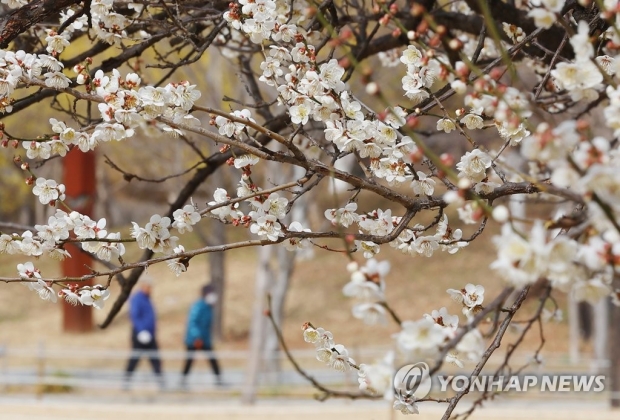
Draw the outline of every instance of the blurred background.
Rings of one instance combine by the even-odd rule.
[[[124,370],[131,351],[130,324],[126,306],[108,328],[98,329],[120,288],[114,281],[110,289],[112,296],[103,310],[93,310],[92,328],[82,332],[66,331],[61,305],[43,301],[20,284],[0,284],[0,418],[143,418],[198,417],[209,411],[213,418],[291,418],[395,418],[390,401],[365,402],[333,401],[320,405],[312,400],[318,391],[299,375],[282,351],[265,314],[267,293],[271,293],[273,313],[294,358],[306,372],[329,388],[358,390],[357,373],[338,373],[316,360],[313,346],[304,342],[301,327],[306,321],[332,332],[336,341],[345,345],[357,363],[372,363],[394,349],[392,335],[399,331],[397,324],[369,326],[351,316],[351,303],[341,292],[349,279],[344,255],[319,249],[296,256],[276,247],[260,249],[246,248],[192,258],[187,273],[177,278],[162,264],[148,268],[153,284],[151,297],[157,315],[159,355],[163,363],[165,387],[160,390],[146,358],[141,361],[129,387],[123,382]],[[108,231],[128,234],[131,220],[143,226],[152,214],[163,214],[192,173],[162,181],[162,176],[181,173],[200,160],[200,153],[209,156],[218,148],[201,138],[174,139],[155,133],[143,133],[125,142],[101,145],[94,158],[95,196],[92,219],[106,217]],[[445,305],[451,314],[461,311],[449,298],[445,289],[463,287],[466,283],[483,284],[490,299],[505,286],[488,268],[496,253],[491,239],[498,229],[492,223],[476,241],[455,255],[439,254],[431,258],[405,256],[386,245],[376,259],[390,261],[392,269],[386,280],[386,299],[402,320],[414,320]],[[514,360],[532,372],[599,373],[608,367],[606,325],[596,328],[595,308],[583,304],[581,317],[574,303],[569,312],[565,294],[555,296],[566,316],[545,325],[542,364],[530,362],[540,342],[540,331],[529,332]],[[186,389],[179,386],[185,353],[184,340],[187,311],[205,283],[216,283],[219,294],[214,325],[214,350],[223,372],[223,385],[218,387],[205,357],[197,356]],[[584,412],[606,414],[607,393],[554,395],[561,403],[546,406],[551,395],[534,393],[501,397],[502,418],[583,418]],[[234,71],[211,71],[230,67],[230,60],[217,54],[207,54],[196,64],[177,71],[175,80],[191,80],[203,94],[199,104],[229,110],[241,108],[222,97],[246,98],[242,76]],[[28,226],[46,222],[55,209],[41,206],[24,183],[24,174],[12,164],[14,154],[26,155],[21,147],[0,153],[1,198],[0,219]],[[225,226],[205,219],[191,233],[183,235],[180,242],[188,249],[250,238],[246,229]],[[54,115],[51,103],[44,103],[3,120],[14,136],[27,137],[50,131],[47,120]],[[313,230],[328,226],[323,211],[337,205],[336,195],[349,196],[344,187],[336,191],[324,182],[305,204],[305,216]],[[204,208],[218,186],[233,192],[241,173],[225,165],[193,194],[193,202]],[[457,156],[465,142],[453,142],[453,137],[444,135],[428,140],[437,152],[450,152]],[[63,161],[57,158],[36,167],[38,176],[63,180]],[[258,165],[254,181],[265,188],[280,179],[276,168]],[[29,259],[0,254],[0,276],[16,276],[16,265]],[[391,208],[391,204],[363,194],[359,197],[359,212]],[[45,276],[61,275],[61,265],[46,258],[35,262]],[[460,226],[456,212],[448,212],[452,228],[463,228],[465,237],[472,234],[478,226]],[[522,319],[537,306],[536,292],[532,293],[521,315]],[[440,407],[422,405],[426,418],[440,418]],[[141,252],[128,243],[125,261],[137,261]],[[497,418],[499,412],[482,410],[473,418]],[[485,370],[491,372],[504,354],[501,348]],[[145,84],[157,80],[156,70],[145,70]],[[157,182],[139,182],[126,174],[130,173]],[[509,331],[503,342],[516,339],[518,330]],[[419,223],[429,222],[434,215],[420,215]],[[398,92],[400,79],[393,78],[390,82]],[[251,411],[238,403],[256,404]],[[474,366],[466,365],[461,372],[471,371]],[[446,367],[447,372],[459,372],[458,368]],[[538,207],[526,211],[549,211]],[[377,63],[371,60],[364,65],[371,67]],[[279,175],[293,179],[293,173]],[[94,269],[103,267],[93,261]],[[24,125],[25,120],[38,122]]]

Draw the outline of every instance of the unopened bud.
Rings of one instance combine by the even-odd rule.
[[[371,82],[366,85],[366,93],[373,96],[378,94],[380,90],[378,85],[374,82]]]
[[[306,7],[304,11],[304,16],[308,18],[312,18],[316,15],[317,11],[316,7]]]
[[[462,190],[470,188],[472,184],[470,180],[467,178],[461,178],[458,182],[458,188]]]
[[[582,119],[578,119],[577,122],[576,127],[578,131],[583,131],[589,129],[590,125],[588,121]]]
[[[412,162],[415,163],[419,163],[423,161],[424,155],[423,151],[419,148],[416,148],[415,150],[411,152],[409,156]]]
[[[412,115],[412,116],[407,117],[406,122],[407,127],[411,129],[412,129],[416,128],[419,124],[419,118],[415,116]]]
[[[492,79],[497,81],[498,80],[500,79],[504,71],[500,68],[493,68],[489,74]]]
[[[359,269],[359,265],[356,261],[352,261],[347,264],[347,271],[350,273],[352,273],[358,270]]]
[[[440,156],[440,161],[444,166],[451,167],[454,165],[454,159],[452,155],[448,153],[442,153]]]
[[[451,190],[446,192],[443,196],[443,200],[448,204],[455,204],[460,205],[464,201],[462,196],[460,192],[458,191]]]
[[[339,64],[342,68],[347,69],[351,66],[351,62],[349,58],[348,57],[344,57],[339,60]]]
[[[462,61],[458,61],[457,63],[456,61],[455,69],[456,73],[459,77],[464,78],[468,76],[470,72],[470,70],[467,65],[463,62]]]
[[[450,40],[448,44],[449,48],[454,51],[459,51],[463,48],[464,44],[458,39],[454,38]]]
[[[418,3],[414,3],[410,10],[410,14],[415,17],[420,17],[425,11],[425,7],[422,5]]]
[[[509,220],[510,215],[508,210],[505,206],[501,205],[494,207],[492,211],[492,216],[494,220],[500,223],[504,223]]]

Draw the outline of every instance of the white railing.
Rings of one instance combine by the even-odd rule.
[[[67,392],[84,389],[115,390],[130,388],[137,391],[157,390],[159,385],[149,363],[147,352],[141,352],[141,361],[129,382],[125,382],[125,367],[132,353],[128,350],[57,348],[42,344],[33,348],[14,347],[0,344],[0,389],[41,394],[48,392]],[[165,387],[167,391],[208,392],[228,392],[236,395],[243,389],[245,377],[244,369],[250,353],[242,350],[213,351],[221,367],[224,386],[218,387],[207,360],[208,352],[196,352],[192,371],[187,379],[187,388],[181,388],[181,370],[187,355],[185,351],[160,350],[156,354],[162,362]],[[276,372],[263,372],[258,389],[268,389],[270,395],[309,392],[309,383],[295,371],[283,352],[277,354],[280,370]],[[334,387],[347,386],[354,390],[358,382],[356,372],[342,373],[329,369],[315,358],[315,351],[311,348],[306,350],[292,350],[293,357],[308,373],[324,384]],[[592,374],[610,365],[608,361],[583,359],[579,364],[571,364],[568,355],[547,355],[542,366],[529,366],[525,372],[540,373],[546,372]],[[349,349],[358,362],[372,362],[383,357],[389,349],[372,348],[363,350]],[[492,372],[499,362],[501,354],[497,354],[486,367],[486,372]],[[528,363],[524,356],[521,360],[513,358],[512,366]],[[445,365],[446,372],[457,372],[457,368]],[[263,365],[269,366],[268,360]]]

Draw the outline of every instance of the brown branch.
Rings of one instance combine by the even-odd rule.
[[[36,0],[18,9],[11,11],[0,20],[0,48],[5,48],[19,35],[39,23],[56,15],[65,8],[72,5],[80,3],[80,0]]]
[[[179,193],[175,202],[171,204],[166,215],[170,218],[174,211],[182,207],[190,198],[198,188],[203,183],[222,165],[238,150],[233,149],[225,153],[217,153],[209,157],[206,162],[206,166],[198,170],[191,179]],[[100,327],[105,328],[109,325],[120,311],[138,280],[144,269],[143,267],[136,267],[130,274],[122,288],[120,293]],[[285,113],[266,123],[266,127],[275,132],[285,128],[289,120]],[[146,250],[140,258],[141,261],[148,261],[153,255],[152,251]],[[258,141],[267,144],[271,139],[267,136],[259,136]]]
[[[383,397],[362,393],[357,393],[333,390],[326,387],[319,382],[305,371],[297,362],[291,353],[287,346],[281,331],[273,316],[271,308],[271,296],[268,294],[268,309],[266,313],[275,331],[281,347],[288,359],[298,373],[312,384],[315,388],[324,394],[317,396],[318,400],[323,401],[331,397],[353,399],[379,399]]]
[[[122,169],[116,164],[106,155],[104,155],[105,161],[103,161],[113,169],[121,173],[125,181],[129,182],[133,179],[140,181],[152,183],[161,183],[171,179],[183,176],[192,171],[198,167],[204,164],[204,162],[200,161],[196,163],[187,169],[179,173],[173,174],[158,178],[147,178],[131,173],[127,172]]]
[[[529,290],[529,286],[526,286],[520,293],[508,312],[507,316],[502,322],[498,331],[493,341],[484,353],[470,377],[478,376],[482,369],[486,364],[489,358],[500,345],[503,337],[511,321],[515,314],[521,306],[527,296]],[[451,399],[448,407],[444,413],[442,420],[448,420],[459,402],[465,395],[469,393],[469,387],[465,387],[453,397]]]

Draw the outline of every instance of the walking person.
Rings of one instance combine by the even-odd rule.
[[[188,317],[185,343],[188,353],[182,373],[181,387],[186,389],[187,385],[186,380],[191,368],[196,351],[205,351],[209,352],[208,357],[211,367],[216,378],[216,384],[221,387],[222,383],[219,365],[217,360],[212,352],[213,348],[211,339],[213,314],[213,306],[217,301],[218,297],[212,285],[202,286],[200,298],[191,306]]]
[[[161,361],[158,354],[158,347],[156,337],[156,316],[154,308],[150,298],[152,287],[152,282],[150,278],[143,278],[139,284],[139,290],[134,293],[130,299],[129,304],[129,313],[132,326],[131,338],[132,348],[132,355],[127,364],[125,378],[125,387],[128,388],[130,379],[141,358],[145,356],[149,358],[153,370],[157,378],[160,388],[164,389],[164,382],[161,369]]]

